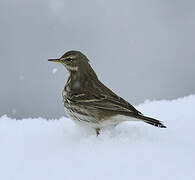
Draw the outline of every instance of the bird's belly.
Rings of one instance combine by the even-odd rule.
[[[89,114],[87,110],[72,106],[71,104],[71,106],[67,104],[63,107],[65,107],[65,112],[67,116],[71,119],[77,124],[81,125],[82,126],[89,126],[95,128],[97,128],[99,123],[99,122],[98,118],[94,117],[93,115]]]
[[[120,123],[127,121],[137,121],[137,119],[133,118],[123,115],[116,115],[114,116],[113,116],[102,121],[101,125],[103,126],[101,127],[111,126],[115,126],[119,124]]]
[[[77,110],[71,106],[71,108],[66,105],[65,107],[65,111],[68,117],[74,121],[77,124],[81,126],[87,126],[93,128],[100,128],[100,129],[105,127],[114,126],[118,125],[118,124],[127,120],[127,118],[119,116],[116,116],[104,119],[99,119],[89,114],[88,114],[87,110],[83,109],[81,110],[80,108],[78,112],[74,112]],[[130,120],[129,117],[128,119]]]
[[[115,126],[122,122],[127,121],[131,121],[136,119],[130,119],[132,118],[122,115],[117,115],[110,117],[103,118],[99,119],[99,117],[95,114],[97,113],[92,112],[90,108],[90,111],[83,107],[78,107],[77,105],[69,104],[69,103],[65,101],[64,103],[65,111],[66,115],[71,119],[77,124],[82,126],[86,126],[94,128],[101,128],[109,126]]]

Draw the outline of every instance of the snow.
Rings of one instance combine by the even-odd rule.
[[[52,74],[54,74],[59,70],[57,68],[53,68],[52,70]]]
[[[195,116],[194,112],[195,102],[195,95],[191,95],[180,99],[169,101],[164,100],[160,101],[148,101],[136,107],[141,111],[147,115],[163,120],[168,129],[160,129],[144,123],[132,122],[123,123],[114,129],[110,130],[105,130],[98,138],[92,131],[87,131],[78,127],[70,120],[64,117],[58,120],[46,120],[42,118],[17,120],[11,119],[5,115],[0,118],[0,179],[3,180],[90,180],[105,180],[109,179],[113,180],[117,179],[128,180],[139,180],[143,179],[148,180],[176,180],[195,180],[195,143],[194,139],[195,135]]]

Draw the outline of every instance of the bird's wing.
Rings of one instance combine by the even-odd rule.
[[[89,92],[82,93],[80,94],[75,94],[69,97],[68,98],[69,101],[73,103],[83,105],[92,107],[104,110],[114,111],[119,112],[132,112],[133,114],[137,114],[141,115],[141,112],[137,111],[133,106],[126,101],[120,97],[114,94],[108,95],[110,94],[98,93],[96,92],[98,91],[91,92],[91,91]]]

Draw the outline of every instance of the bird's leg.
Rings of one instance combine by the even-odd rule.
[[[95,131],[96,129],[96,135],[98,136],[100,133],[100,128],[96,128]]]

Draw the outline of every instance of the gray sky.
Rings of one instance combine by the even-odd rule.
[[[181,1],[183,0],[152,0],[148,1],[142,0],[139,1],[135,0],[92,0],[81,1],[71,0],[8,0],[0,0],[0,60],[1,64],[0,69],[0,79],[1,83],[0,92],[0,115],[7,114],[12,117],[36,117],[40,116],[50,118],[60,117],[64,114],[61,93],[69,73],[60,65],[47,62],[47,58],[53,58],[61,56],[64,52],[72,49],[81,51],[87,55],[91,62],[92,66],[101,79],[107,86],[134,105],[141,103],[147,99],[171,99],[195,93],[194,72],[195,62],[195,1],[191,0]],[[52,74],[53,67],[59,69],[55,74]]]

